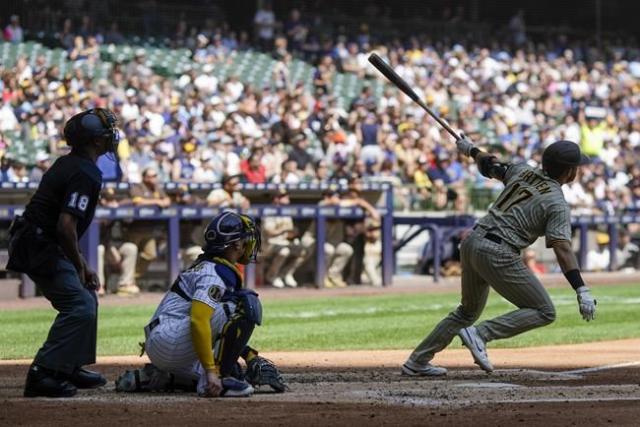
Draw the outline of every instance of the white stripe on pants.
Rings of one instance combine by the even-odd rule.
[[[434,329],[416,348],[409,359],[421,364],[427,363],[440,351],[448,345],[461,329],[472,325],[482,313],[486,303],[490,285],[497,293],[519,308],[511,312],[480,323],[476,326],[481,337],[486,341],[508,338],[532,329],[547,325],[555,319],[555,309],[549,295],[535,275],[524,265],[519,252],[504,243],[498,244],[484,237],[486,231],[479,229],[466,238],[461,247],[462,274],[461,295],[461,302],[457,309],[444,318]]]

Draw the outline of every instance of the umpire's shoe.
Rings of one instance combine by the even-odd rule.
[[[107,379],[100,374],[83,368],[78,368],[70,375],[66,376],[66,379],[70,382],[76,387],[80,389],[90,389],[100,387],[107,383]]]
[[[463,345],[467,347],[471,352],[475,362],[480,368],[489,373],[493,371],[494,369],[488,357],[484,340],[480,336],[477,332],[477,329],[473,326],[461,329],[458,334],[462,341]]]
[[[35,364],[30,367],[27,377],[24,392],[24,397],[73,397],[77,392],[77,387],[65,380],[60,378],[53,372]]]

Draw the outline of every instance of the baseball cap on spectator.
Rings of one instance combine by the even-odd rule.
[[[332,139],[334,143],[345,143],[346,141],[346,136],[344,132],[340,131],[335,131],[333,134]]]
[[[35,162],[38,163],[46,161],[48,161],[50,158],[49,154],[43,151],[40,151],[36,153],[35,158]]]
[[[221,143],[226,145],[227,144],[232,144],[234,141],[232,137],[228,135],[225,135],[221,137],[220,140]]]
[[[602,232],[598,232],[596,235],[596,240],[597,244],[602,245],[608,244],[610,241],[609,235],[606,233]]]
[[[242,174],[225,174],[222,178],[222,184],[226,184],[228,182],[233,179],[237,179],[242,180],[243,176]]]

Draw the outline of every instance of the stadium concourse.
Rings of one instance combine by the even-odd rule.
[[[453,141],[404,96],[384,83],[365,60],[369,53],[376,50],[436,110],[479,145],[500,150],[504,157],[537,165],[545,145],[562,138],[577,142],[595,161],[575,183],[564,187],[565,195],[577,214],[618,215],[640,209],[640,167],[637,156],[640,143],[640,99],[638,49],[631,43],[605,41],[600,48],[572,40],[561,34],[533,42],[517,21],[496,36],[448,38],[425,33],[384,39],[374,35],[366,24],[351,33],[336,31],[320,40],[311,16],[295,9],[281,23],[266,9],[256,13],[256,39],[209,20],[190,26],[181,21],[176,32],[144,38],[142,33],[124,36],[115,25],[103,30],[89,16],[46,23],[49,36],[43,37],[37,28],[21,28],[20,16],[2,16],[5,42],[0,45],[1,104],[0,109],[0,181],[16,183],[37,182],[52,160],[67,150],[60,134],[64,120],[84,108],[96,106],[112,108],[119,117],[122,140],[119,147],[120,168],[107,158],[100,161],[105,180],[139,184],[145,169],[157,171],[159,184],[219,183],[224,176],[241,175],[244,182],[298,184],[346,181],[356,175],[366,180],[393,184],[395,211],[424,210],[463,213],[486,209],[501,185],[483,178],[472,163],[457,154]],[[620,229],[619,268],[636,269],[640,228],[632,223]],[[587,270],[607,269],[604,236],[598,236]],[[270,27],[261,20],[275,20]]]

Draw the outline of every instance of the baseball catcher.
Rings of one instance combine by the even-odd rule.
[[[283,378],[272,362],[258,355],[257,351],[247,345],[256,325],[261,325],[262,309],[257,293],[243,288],[242,275],[235,265],[253,263],[260,249],[260,231],[252,219],[247,216],[225,211],[214,218],[206,228],[204,252],[190,267],[179,275],[145,328],[146,340],[143,347],[152,362],[141,369],[126,372],[116,380],[116,391],[147,391],[196,390],[201,397],[249,397],[257,386],[268,385],[276,392],[283,392],[286,388]],[[241,357],[248,367],[243,372],[238,361]]]
[[[446,374],[446,369],[429,364],[435,354],[445,348],[457,334],[471,352],[475,362],[488,373],[494,369],[486,353],[486,343],[496,339],[508,338],[532,329],[550,324],[556,317],[555,308],[547,292],[535,275],[523,264],[521,250],[529,246],[540,236],[545,236],[547,247],[551,247],[566,278],[576,292],[579,311],[584,320],[593,320],[595,316],[596,302],[582,279],[577,260],[571,246],[570,209],[564,198],[561,186],[574,180],[580,166],[590,161],[582,154],[577,144],[569,141],[558,141],[547,147],[543,153],[542,169],[534,168],[525,163],[515,164],[502,163],[494,156],[479,149],[466,139],[460,138],[456,143],[460,152],[473,158],[484,176],[502,181],[505,187],[485,217],[479,220],[471,233],[461,244],[462,277],[460,305],[437,325],[434,329],[416,348],[402,367],[403,374],[414,376],[436,376]],[[490,287],[518,308],[513,311],[472,326],[480,316],[486,303]]]

